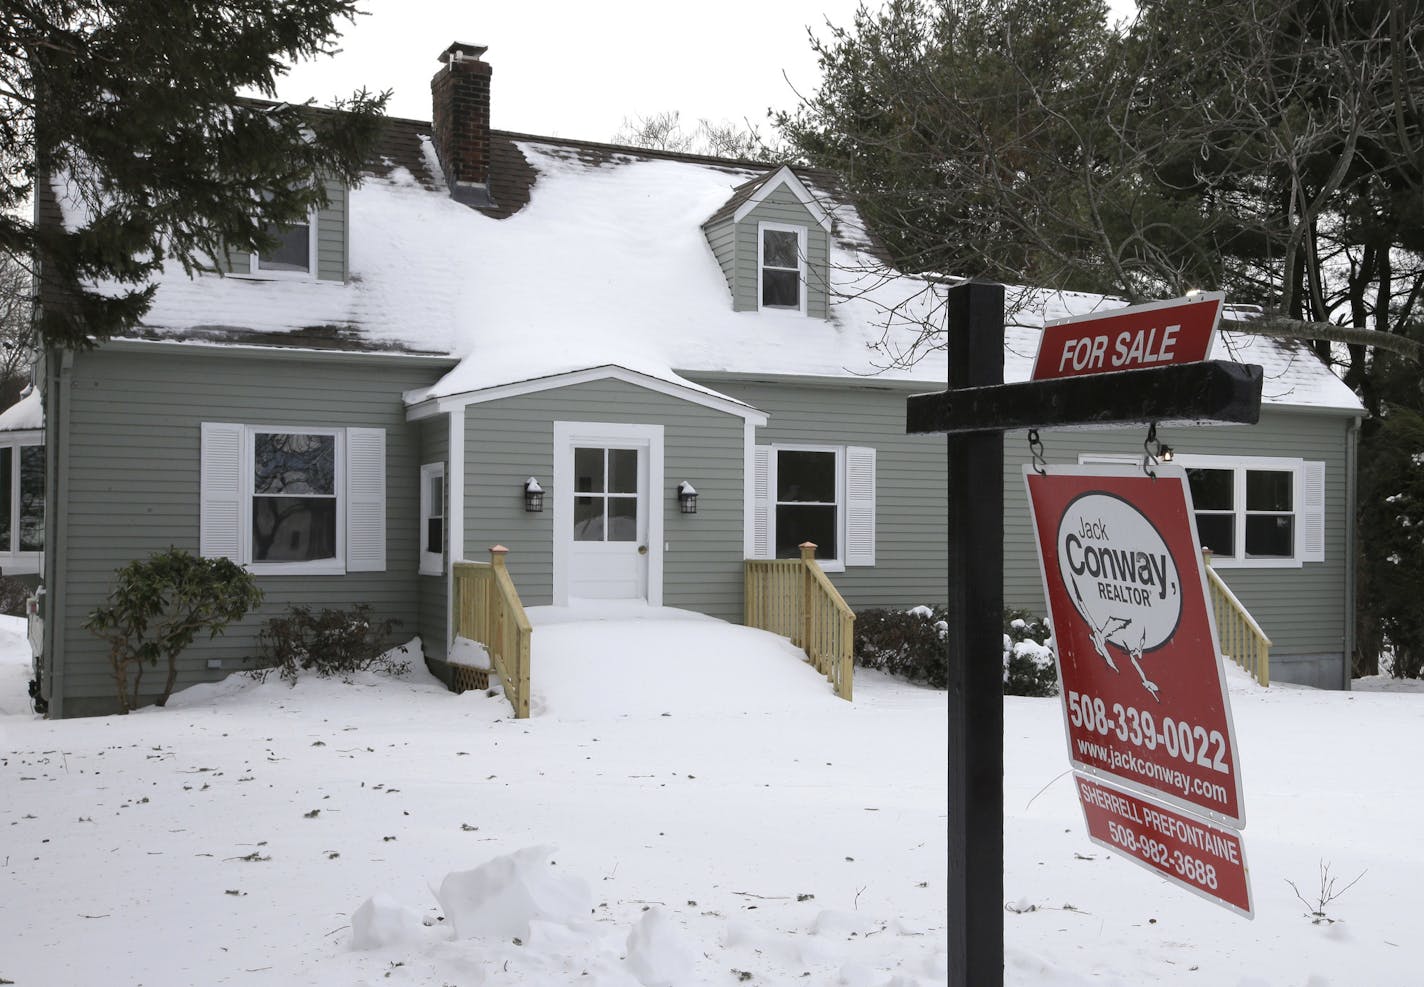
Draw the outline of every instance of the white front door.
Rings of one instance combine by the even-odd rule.
[[[655,492],[661,490],[662,427],[582,423],[556,423],[555,511],[555,603],[567,603],[569,599],[638,599],[661,603],[661,504]]]

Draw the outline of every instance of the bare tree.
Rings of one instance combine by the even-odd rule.
[[[689,131],[682,126],[680,111],[673,110],[624,118],[622,126],[612,139],[613,143],[656,150],[729,158],[741,160],[784,161],[790,158],[789,150],[785,145],[769,143],[763,136],[757,126],[746,120],[741,125],[725,121],[716,124],[704,118]]]
[[[28,372],[34,356],[33,310],[33,282],[28,269],[16,258],[0,252],[0,409],[14,402],[28,381]]]

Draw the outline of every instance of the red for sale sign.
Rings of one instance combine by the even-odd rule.
[[[1121,854],[1177,884],[1252,918],[1253,912],[1244,848],[1238,833],[1174,811],[1131,793],[1075,773],[1075,780],[1091,840]]]
[[[1071,763],[1077,768],[1110,777],[1173,805],[1240,829],[1244,816],[1233,726],[1185,475],[1180,468],[1159,466],[1155,480],[1136,467],[1049,467],[1045,475],[1024,467],[1053,634]]]
[[[1035,381],[1206,360],[1224,301],[1224,293],[1211,291],[1180,299],[1150,303],[1046,322],[1030,379]]]

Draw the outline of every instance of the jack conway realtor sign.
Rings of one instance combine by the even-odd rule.
[[[1185,474],[1180,468],[1159,466],[1155,479],[1136,467],[1049,467],[1043,475],[1026,466],[1024,470],[1053,635],[1072,766],[1095,777],[1077,779],[1091,836],[1172,879],[1249,915],[1244,861],[1238,834],[1229,834],[1234,846],[1198,867],[1197,843],[1223,848],[1222,826],[1239,830],[1245,823],[1233,725]],[[1104,784],[1110,780],[1181,811],[1172,811]],[[1176,846],[1163,838],[1188,832],[1199,839]],[[1142,824],[1148,817],[1162,824],[1150,833]],[[1180,827],[1162,822],[1169,817],[1185,820]]]

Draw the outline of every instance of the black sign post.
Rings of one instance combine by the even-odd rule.
[[[1003,713],[1002,670],[1004,432],[1013,429],[1146,424],[1255,423],[1259,418],[1262,368],[1215,361],[1028,383],[1003,384],[1004,287],[996,284],[968,283],[950,289],[948,301],[948,391],[908,399],[908,433],[946,433],[948,454],[949,708],[948,956],[951,987],[990,987],[1003,984]]]

